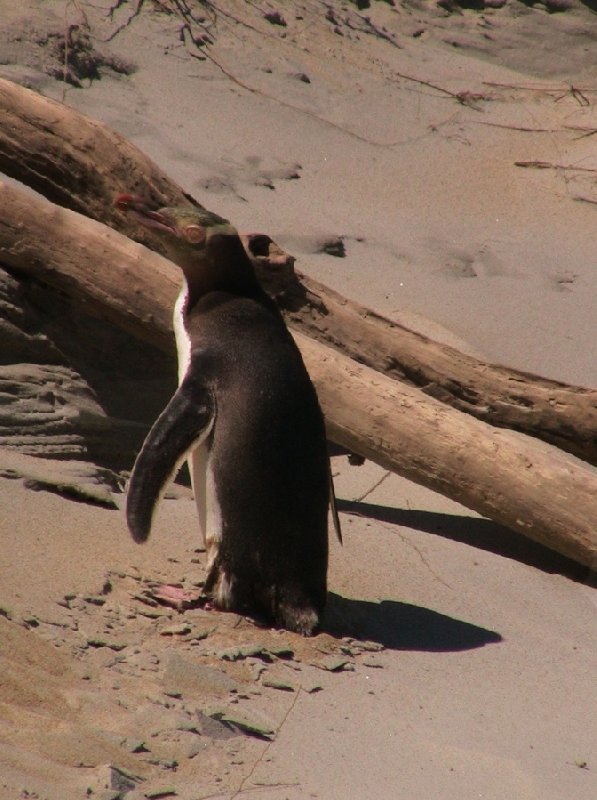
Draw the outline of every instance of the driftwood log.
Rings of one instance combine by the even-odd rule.
[[[334,441],[394,471],[441,493],[593,569],[597,566],[597,536],[593,530],[597,512],[597,476],[593,470],[556,449],[515,432],[495,428],[380,373],[300,333],[294,334],[316,386],[327,421],[329,436]],[[171,312],[178,285],[176,268],[162,257],[97,222],[11,186],[0,183],[0,206],[3,210],[0,232],[0,260],[15,270],[59,288],[87,304],[90,311],[109,318],[137,336],[148,338],[159,346],[173,351]]]
[[[361,363],[422,390],[426,394],[493,425],[517,430],[551,443],[597,466],[597,390],[572,386],[508,368],[485,363],[439,343],[379,315],[297,272],[282,271],[272,289],[291,327],[333,347]],[[0,80],[0,171],[32,187],[52,201],[103,222],[159,250],[160,245],[149,232],[131,228],[129,222],[112,207],[112,199],[118,191],[132,191],[166,205],[194,202],[145,155],[115,132],[65,106],[5,80]]]

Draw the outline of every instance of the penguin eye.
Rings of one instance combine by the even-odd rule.
[[[187,241],[192,244],[196,244],[200,243],[205,240],[206,236],[205,229],[199,225],[191,224],[184,228],[183,233],[184,236]]]

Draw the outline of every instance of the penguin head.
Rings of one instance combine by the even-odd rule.
[[[252,263],[235,228],[226,220],[200,206],[195,207],[190,205],[167,207],[155,211],[145,200],[129,194],[120,194],[113,203],[118,209],[128,214],[147,228],[158,231],[165,245],[166,256],[182,270],[189,285],[193,286],[193,295],[198,296],[212,290],[234,291],[240,294],[255,294],[259,286]]]
[[[120,194],[113,203],[118,209],[127,213],[147,228],[155,229],[163,232],[169,255],[173,261],[192,255],[196,256],[207,250],[213,237],[220,236],[238,236],[236,229],[225,219],[201,207],[185,206],[166,207],[156,210],[152,209],[149,204],[140,198],[129,194]]]

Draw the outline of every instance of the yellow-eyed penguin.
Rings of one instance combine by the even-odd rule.
[[[300,354],[276,306],[259,285],[252,264],[235,229],[227,221],[203,209],[190,206],[152,210],[144,201],[131,195],[119,195],[114,204],[146,226],[163,232],[169,258],[181,268],[185,281],[175,309],[174,323],[179,357],[180,386],[151,429],[136,460],[129,483],[127,502],[127,523],[136,542],[148,539],[155,509],[167,485],[191,453],[193,480],[207,550],[206,597],[218,608],[260,612],[280,626],[309,636],[318,627],[325,604],[328,553],[327,516],[329,497],[329,466],[324,424],[317,397]]]

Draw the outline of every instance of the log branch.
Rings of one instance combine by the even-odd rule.
[[[435,490],[593,569],[597,568],[597,536],[593,530],[597,514],[597,476],[594,471],[560,451],[512,431],[498,430],[359,363],[301,333],[294,333],[318,392],[332,440],[414,481]],[[104,315],[131,332],[173,351],[171,311],[177,289],[176,268],[156,253],[151,252],[101,224],[11,186],[0,184],[0,206],[4,209],[0,230],[0,260],[18,271],[62,289],[88,305],[90,311]]]
[[[597,390],[567,384],[503,366],[489,363],[437,342],[339,294],[297,270],[299,280],[277,299],[290,326],[387,376],[419,389],[428,395],[494,426],[512,429],[545,441],[597,466]]]

